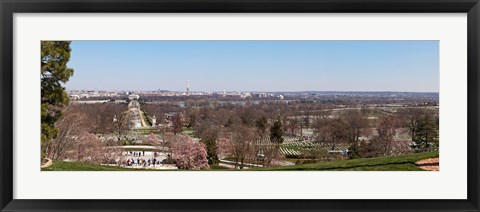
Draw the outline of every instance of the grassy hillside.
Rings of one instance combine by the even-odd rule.
[[[168,170],[144,169],[128,168],[112,166],[107,166],[87,163],[77,162],[54,161],[53,165],[47,168],[43,168],[42,171],[177,171],[175,170]],[[216,165],[214,166],[210,166],[211,170],[230,170],[227,168]]]
[[[408,155],[386,157],[370,158],[355,159],[338,161],[324,162],[291,166],[274,167],[251,169],[249,170],[260,171],[293,171],[297,170],[316,171],[423,171],[415,165],[415,162],[424,159],[438,157],[438,152],[429,152],[427,153],[419,153]],[[105,166],[86,163],[74,162],[54,161],[53,165],[50,167],[42,169],[42,171],[160,171],[158,170],[141,169],[121,168],[123,167]],[[230,170],[223,167],[217,166],[211,166],[212,170],[217,171]]]
[[[262,170],[269,171],[276,170],[285,171],[304,170],[317,171],[321,170],[326,171],[421,171],[422,169],[418,168],[415,164],[415,162],[424,159],[437,157],[439,156],[438,152],[427,152],[425,153],[419,153],[407,155],[386,157],[368,158],[346,160],[338,161],[324,162],[291,166],[275,167],[263,168],[254,170]]]
[[[52,166],[51,166],[47,168],[43,168],[42,171],[134,171],[135,169],[126,168],[111,166],[106,166],[87,163],[76,162],[54,161]]]

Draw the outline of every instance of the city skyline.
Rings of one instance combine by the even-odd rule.
[[[209,91],[203,90],[195,90],[189,89],[189,92],[193,93],[198,92],[208,93],[213,92],[211,93],[228,92],[244,92],[263,93],[261,92],[270,93],[298,93],[307,92],[330,93],[434,93],[438,94],[438,91],[374,91],[376,90],[369,91],[347,90],[310,90],[288,91],[280,90],[274,91],[252,90],[207,90]],[[185,87],[184,90],[172,90],[160,89],[152,90],[146,89],[147,90],[124,89],[66,89],[66,91],[85,91],[108,92],[169,92],[186,93]]]
[[[188,80],[190,84],[190,92],[200,91],[207,92],[229,91],[296,92],[314,91],[399,92],[439,92],[439,60],[438,41],[72,41],[72,56],[68,66],[75,69],[74,77],[65,85],[68,90],[144,91],[156,91],[160,90],[177,91],[186,91]]]

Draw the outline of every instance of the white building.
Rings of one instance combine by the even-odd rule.
[[[76,95],[70,95],[69,98],[73,100],[77,100],[80,99],[80,96],[75,94]]]
[[[127,97],[131,100],[137,100],[141,97],[140,96],[136,94],[132,94]]]
[[[247,92],[248,93],[243,93],[241,94],[241,98],[251,98],[252,97],[251,93]]]

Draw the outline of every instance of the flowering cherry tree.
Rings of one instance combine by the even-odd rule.
[[[217,154],[221,160],[223,158],[231,155],[233,151],[233,145],[231,141],[227,138],[222,137],[218,139],[217,140]]]
[[[205,169],[209,169],[207,154],[206,148],[204,144],[199,142],[195,142],[191,137],[181,135],[176,137],[175,141],[172,142],[172,147],[171,149],[172,153],[172,157],[176,162],[177,167],[181,169],[189,169],[196,170]]]
[[[160,142],[160,140],[155,134],[151,133],[147,136],[147,141],[149,144],[158,145]]]

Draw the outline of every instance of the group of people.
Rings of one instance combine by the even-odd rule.
[[[154,153],[154,157],[146,160],[146,159],[140,157],[146,156],[145,155],[145,151],[137,151],[139,152],[133,151],[129,151],[125,153],[125,156],[129,156],[138,157],[136,158],[130,158],[123,161],[122,164],[126,166],[139,166],[144,167],[151,166],[155,167],[156,165],[160,165],[163,163],[155,158],[158,156],[157,152]]]
[[[139,158],[135,159],[131,158],[124,161],[124,165],[129,166],[142,166],[144,167],[151,166],[155,167],[155,165],[161,165],[161,161],[160,161],[155,158],[150,159],[146,160],[142,158]]]
[[[125,156],[134,156],[136,157],[145,156],[145,151],[139,152],[135,152],[129,151],[127,152],[126,152]]]

